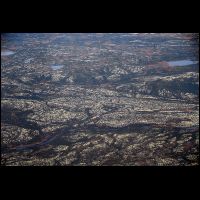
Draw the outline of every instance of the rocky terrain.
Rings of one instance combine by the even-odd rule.
[[[92,34],[38,33],[16,33],[1,34],[1,165],[13,166],[80,165],[121,165],[142,166],[199,165],[199,44],[199,35],[190,33],[147,33]]]

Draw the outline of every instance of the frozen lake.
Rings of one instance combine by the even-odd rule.
[[[195,64],[199,63],[198,62],[198,61],[184,60],[181,60],[177,61],[173,61],[167,62],[169,65],[173,67],[174,66],[185,66]]]
[[[1,56],[8,56],[14,54],[15,52],[8,50],[4,50],[2,51],[1,52]]]
[[[63,65],[51,65],[51,67],[53,70],[57,70],[63,68],[65,66]]]

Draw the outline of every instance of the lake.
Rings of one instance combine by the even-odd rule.
[[[15,52],[7,50],[3,50],[5,51],[1,51],[1,56],[8,56],[14,54]]]
[[[184,60],[181,60],[177,61],[172,61],[166,62],[170,65],[168,66],[173,66],[171,67],[176,66],[185,66],[195,64],[199,63],[198,62],[198,61]]]
[[[65,66],[63,65],[51,65],[51,67],[53,70],[57,70],[63,68]]]

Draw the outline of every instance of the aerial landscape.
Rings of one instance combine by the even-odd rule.
[[[194,33],[1,33],[1,166],[8,166],[192,166],[199,165],[199,33]]]

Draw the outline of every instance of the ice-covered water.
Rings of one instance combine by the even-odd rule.
[[[1,56],[7,56],[11,55],[15,53],[16,52],[8,50],[5,50],[1,51]]]
[[[53,70],[57,70],[63,68],[64,65],[51,65],[51,67]]]
[[[167,62],[169,65],[173,67],[174,66],[185,66],[193,64],[197,64],[198,62],[198,61],[184,60],[181,60],[177,61],[171,61]]]

